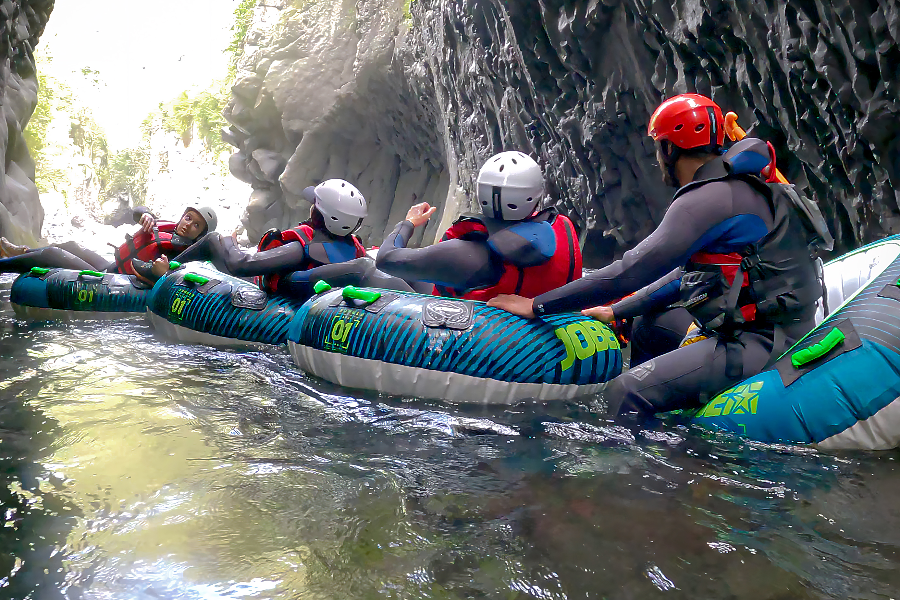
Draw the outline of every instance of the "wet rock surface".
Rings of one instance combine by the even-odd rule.
[[[37,103],[37,82],[33,51],[53,9],[54,0],[5,0],[0,3],[0,112],[0,163],[4,167],[0,174],[0,234],[17,243],[33,244],[39,239],[43,213],[34,179],[34,164],[22,134]]]
[[[400,3],[387,0],[340,2],[258,9],[227,118],[233,125],[225,137],[239,148],[232,160],[232,172],[255,188],[245,220],[251,239],[271,226],[285,227],[301,219],[308,207],[298,196],[304,186],[336,175],[356,182],[373,205],[365,236],[376,245],[416,197],[445,206],[443,218],[432,223],[427,242],[465,208],[481,162],[496,151],[517,148],[536,156],[547,173],[549,200],[574,219],[585,243],[586,265],[602,265],[644,238],[661,219],[672,192],[661,183],[645,126],[653,109],[665,97],[691,90],[710,95],[726,110],[735,110],[743,127],[776,145],[781,171],[818,200],[842,249],[900,231],[898,129],[900,5],[896,2],[773,3],[682,0],[677,2],[587,1],[414,0],[408,20]]]

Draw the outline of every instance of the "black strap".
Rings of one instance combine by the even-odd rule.
[[[575,261],[575,243],[570,224],[569,222],[564,222],[563,224],[566,231],[569,253],[569,269],[567,277],[567,283],[574,281]]]
[[[524,282],[525,273],[524,269],[518,267],[514,267],[518,272],[518,277],[516,286],[515,291],[515,295],[519,295],[522,289]]]

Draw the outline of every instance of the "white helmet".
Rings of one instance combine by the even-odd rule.
[[[479,172],[477,180],[477,197],[483,213],[488,217],[511,221],[526,219],[531,215],[543,196],[543,176],[540,166],[529,155],[516,151],[506,151],[495,155],[487,160]]]
[[[357,230],[367,215],[367,202],[359,190],[347,181],[340,179],[329,179],[315,187],[315,207],[322,214],[327,230],[338,237],[350,234]]]

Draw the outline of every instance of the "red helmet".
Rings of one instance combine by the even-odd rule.
[[[667,140],[677,147],[685,150],[706,146],[721,146],[724,142],[724,118],[720,107],[709,98],[698,94],[681,94],[664,101],[656,110],[651,117],[648,128],[648,134],[656,141]]]

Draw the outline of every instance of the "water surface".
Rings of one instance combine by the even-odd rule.
[[[31,323],[16,320],[9,306],[9,275],[0,280],[0,596],[14,598],[157,599],[267,598],[502,598],[714,598],[755,599],[822,598],[895,598],[900,594],[900,515],[895,452],[822,454],[806,449],[748,444],[730,436],[714,436],[672,421],[620,427],[595,414],[602,401],[496,408],[405,401],[339,388],[296,371],[285,348],[243,353],[165,342],[144,321]]]

